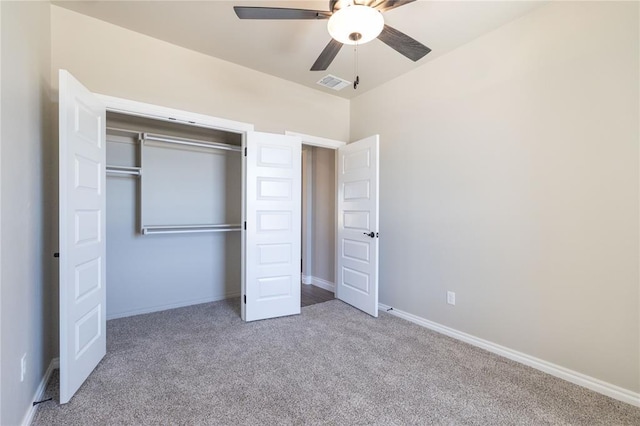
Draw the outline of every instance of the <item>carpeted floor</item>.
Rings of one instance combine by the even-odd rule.
[[[57,404],[58,375],[53,376],[46,393],[55,400],[40,404],[33,425],[217,425],[370,424],[393,425],[419,424],[534,425],[640,425],[640,409],[606,397],[384,313],[375,319],[337,300],[303,308],[302,315],[243,324],[238,315],[239,300],[231,300],[108,321],[108,354],[70,402],[62,407]]]

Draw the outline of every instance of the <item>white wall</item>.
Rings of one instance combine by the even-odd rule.
[[[351,101],[351,141],[375,133],[381,134],[380,301],[393,307],[636,392],[640,391],[639,228],[639,147],[639,18],[638,2],[558,2],[543,7],[460,48]],[[456,307],[446,304],[446,290],[457,292]]]
[[[87,87],[95,92],[254,124],[258,131],[281,133],[287,130],[345,141],[349,133],[349,101],[218,59],[180,47],[92,18],[53,5],[52,10],[52,69],[56,73],[59,68],[67,69]]]
[[[52,349],[55,332],[52,323],[52,287],[50,279],[54,250],[49,237],[52,221],[46,212],[53,193],[49,184],[51,173],[47,155],[50,151],[50,5],[44,2],[4,2],[0,2],[1,16],[1,101],[0,192],[2,199],[1,210],[0,261],[2,266],[0,276],[1,326],[1,425],[20,424],[30,407],[37,388],[54,354]],[[27,353],[27,373],[24,381],[20,382],[20,359]]]
[[[215,116],[254,124],[257,131],[282,133],[286,130],[340,140],[346,139],[349,133],[349,101],[177,46],[52,5],[51,11],[52,57],[52,74],[56,75],[59,68],[67,69],[93,92]],[[171,268],[154,268],[152,259],[145,255],[138,259],[140,263],[122,268],[128,255],[140,249],[140,244],[147,246],[147,242],[132,237],[128,231],[134,223],[134,217],[128,216],[134,211],[133,188],[123,188],[127,184],[111,179],[109,183],[108,217],[107,222],[109,236],[107,250],[110,263],[107,273],[109,282],[117,282],[124,288],[132,281],[142,282],[148,288],[153,288],[153,281],[176,279],[183,270],[172,269],[172,274],[165,273]],[[199,276],[203,283],[209,278],[218,284],[208,288],[198,285],[188,293],[181,293],[182,301],[200,301],[235,293],[239,262],[201,265],[200,270],[191,270],[191,277]],[[199,259],[213,258],[210,237],[192,236],[186,238],[199,241],[191,253],[199,253]],[[122,303],[110,310],[110,315],[120,315],[127,311],[134,312],[142,306]],[[232,252],[239,246],[239,239],[227,235],[224,245]],[[153,236],[159,243],[175,249],[168,237]],[[159,298],[154,304],[159,306],[163,303]],[[168,283],[161,288],[169,289]],[[114,295],[108,290],[109,298]]]
[[[638,368],[637,177],[638,12],[636,3],[570,3],[543,7],[376,90],[363,94],[351,102],[351,140],[375,133],[381,133],[381,233],[381,302],[630,389],[639,390]],[[52,11],[52,69],[67,68],[93,91],[249,122],[266,131],[290,130],[342,140],[349,134],[348,102],[53,6]],[[458,303],[454,309],[444,303],[446,290],[457,291]]]

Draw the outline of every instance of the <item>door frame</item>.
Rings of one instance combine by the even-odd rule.
[[[242,148],[246,146],[247,133],[255,130],[253,124],[235,121],[197,113],[151,104],[95,93],[93,93],[105,106],[107,112],[119,113],[126,115],[151,119],[173,123],[185,124],[194,127],[207,128],[226,131],[232,133],[240,134],[242,141]],[[241,288],[244,288],[244,265],[245,249],[244,238],[242,238],[241,249]],[[245,188],[243,184],[242,190],[241,223],[246,220],[245,203]],[[242,179],[245,180],[245,166],[243,161]],[[105,282],[105,288],[109,283]]]
[[[202,114],[125,99],[96,93],[93,94],[105,104],[107,112],[119,113],[134,116],[164,121],[184,124],[196,127],[201,127],[222,130],[240,134],[244,136],[247,132],[255,130],[253,124],[235,121]]]
[[[310,146],[303,143],[302,150],[302,174],[301,178],[304,196],[302,200],[302,207],[303,213],[301,235],[302,260],[301,277],[302,284],[308,285],[312,284],[310,279],[312,266],[312,255],[313,251],[312,244],[312,231],[309,226],[313,223],[312,201],[313,195],[313,185],[311,180],[313,173],[313,152]]]
[[[309,135],[291,131],[285,131],[285,135],[297,136],[301,138],[303,146],[310,146],[330,149],[337,153],[338,148],[346,145],[349,143],[343,141]],[[337,216],[337,203],[338,187],[337,178],[334,181],[334,193],[336,202],[334,209],[334,217]],[[310,226],[307,226],[305,230],[306,231],[304,236],[308,244],[311,239],[311,231]],[[312,213],[309,208],[307,212],[307,223],[312,222]],[[335,286],[337,280],[337,265],[334,265],[334,276],[333,281]],[[312,193],[311,185],[308,185],[307,190],[307,196],[311,197]],[[338,156],[335,154],[335,162],[336,178],[337,176]],[[336,243],[337,244],[337,233],[338,229],[336,224],[334,231],[334,235]],[[313,261],[309,260],[305,264],[305,268],[309,268]],[[310,173],[312,169],[312,166],[307,169],[303,170],[303,173]],[[334,256],[337,252],[337,245],[334,248]],[[307,254],[313,251],[308,249],[307,249]],[[306,176],[308,183],[310,176]],[[304,284],[312,284],[311,282],[307,283]]]

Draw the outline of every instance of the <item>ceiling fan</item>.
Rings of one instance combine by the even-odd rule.
[[[398,52],[415,62],[431,51],[428,47],[405,34],[385,24],[381,13],[413,2],[414,0],[329,0],[329,11],[325,11],[290,8],[254,7],[234,6],[234,10],[240,19],[264,19],[273,20],[284,19],[288,20],[295,19],[320,20],[328,19],[328,30],[332,38],[313,65],[310,71],[321,71],[327,69],[344,44],[362,44],[377,38]]]

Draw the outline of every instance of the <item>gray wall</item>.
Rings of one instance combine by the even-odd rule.
[[[48,211],[55,193],[50,183],[53,171],[48,160],[55,151],[51,145],[50,118],[50,5],[43,2],[4,2],[0,3],[1,30],[1,99],[0,192],[1,196],[0,229],[0,324],[1,347],[0,424],[5,425],[19,424],[30,407],[35,392],[54,354],[53,342],[57,337],[52,322],[54,305],[51,278],[54,259],[50,235],[53,223]],[[20,359],[27,353],[27,373],[24,382],[20,382]]]
[[[312,209],[312,203],[309,199],[313,192],[308,190],[312,181],[312,177],[310,173],[312,170],[312,147],[303,144],[301,154],[301,170],[302,174],[301,185],[302,192],[301,197],[301,212],[302,216],[301,221],[301,246],[302,266],[301,270],[302,274],[305,278],[312,275],[311,267],[312,263],[312,253],[311,244],[312,239],[311,226],[312,224],[309,220],[309,210]],[[308,284],[308,279],[302,282]]]
[[[138,213],[138,178],[107,175],[107,319],[115,318],[227,298],[240,295],[240,232],[183,234],[143,235],[139,232]],[[147,142],[144,150],[143,173],[143,220],[145,225],[241,224],[241,152],[197,148],[159,143]],[[228,134],[133,118],[126,119],[108,113],[107,126],[207,141],[237,144],[241,142],[237,134]],[[107,165],[138,166],[136,145],[132,135],[111,135],[107,135]]]
[[[303,145],[302,178],[302,238],[303,274],[306,278],[305,283],[318,284],[317,279],[323,280],[325,284],[334,285],[335,275],[335,198],[335,150]],[[311,208],[311,220],[308,224],[309,216],[306,211]]]
[[[381,267],[381,302],[637,392],[640,388],[638,262],[638,3],[560,3],[546,6],[351,101],[351,139],[381,133]],[[19,424],[50,360],[57,352],[57,289],[52,292],[48,280],[58,272],[51,254],[56,246],[57,201],[56,146],[48,140],[49,116],[49,79],[61,67],[69,69],[93,91],[254,123],[259,130],[278,132],[289,130],[343,140],[349,139],[349,102],[153,39],[43,3],[1,1],[0,6],[0,115],[0,377],[0,424]],[[28,353],[28,374],[24,383],[19,382],[19,359]],[[458,292],[456,308],[444,304],[446,289]]]
[[[335,242],[335,219],[336,215],[335,208],[335,150],[325,148],[313,147],[313,172],[312,176],[313,194],[313,225],[312,232],[313,244],[312,248],[313,254],[312,275],[334,284]]]
[[[553,2],[351,101],[352,141],[379,132],[381,141],[380,232],[380,299],[382,303],[632,391],[640,391],[639,229],[638,225],[639,177],[639,4],[635,2]],[[457,292],[456,306],[446,305],[446,290]]]

